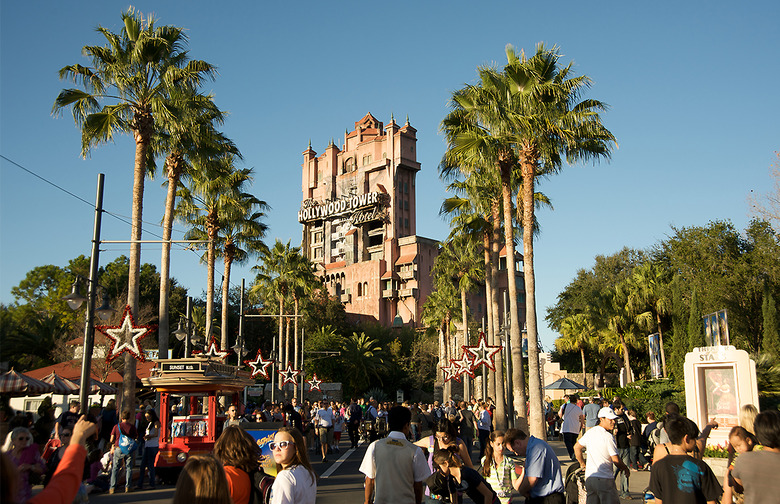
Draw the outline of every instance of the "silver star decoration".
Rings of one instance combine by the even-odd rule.
[[[448,365],[444,366],[440,366],[443,372],[443,378],[445,382],[453,379],[455,371],[457,366],[451,361]]]
[[[268,360],[264,359],[260,350],[258,350],[255,360],[247,360],[243,362],[252,368],[252,377],[254,378],[259,375],[262,375],[266,380],[270,378],[269,377],[268,368],[275,362],[269,358]]]
[[[293,369],[291,364],[288,362],[287,368],[278,370],[281,380],[280,386],[282,386],[288,383],[296,383],[296,377],[300,374],[300,370]]]
[[[486,337],[483,332],[480,337],[479,344],[476,346],[462,346],[463,350],[469,354],[472,358],[472,369],[475,369],[482,365],[484,365],[495,372],[494,356],[502,350],[502,346],[500,345],[495,346],[487,344]]]
[[[212,338],[206,352],[198,354],[198,357],[213,358],[223,360],[227,357],[230,352],[228,351],[223,351],[219,350],[216,339]]]
[[[459,377],[464,374],[468,374],[469,376],[474,377],[474,373],[472,367],[472,361],[470,356],[467,352],[463,352],[461,358],[451,361],[456,365],[456,370],[455,374]]]
[[[145,361],[143,350],[140,345],[140,340],[143,339],[152,328],[149,326],[136,326],[132,314],[129,304],[125,309],[121,326],[96,326],[95,328],[111,340],[111,347],[105,360],[110,361],[118,357],[121,353],[128,352],[141,362]]]
[[[312,379],[307,381],[310,387],[310,391],[316,390],[321,391],[320,384],[323,382],[317,378],[316,374],[314,374]]]

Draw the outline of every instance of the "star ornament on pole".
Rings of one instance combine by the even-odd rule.
[[[448,365],[440,366],[443,372],[443,379],[445,383],[456,377],[454,375],[457,370],[458,366],[451,360]]]
[[[293,369],[291,364],[288,362],[287,368],[278,370],[281,382],[280,385],[283,386],[289,383],[295,384],[297,377],[300,373],[300,370]]]
[[[464,351],[460,359],[452,360],[456,367],[456,373],[458,377],[467,374],[473,378],[474,374],[473,363],[471,357],[468,353]]]
[[[192,352],[198,356],[196,357],[207,358],[212,358],[216,359],[223,360],[230,354],[229,350],[220,351],[216,338],[212,337],[209,345],[207,348],[206,352]]]
[[[274,361],[270,359],[264,359],[262,355],[261,350],[258,350],[255,360],[247,360],[243,362],[252,368],[252,372],[251,377],[254,378],[261,374],[267,381],[270,377],[268,372],[268,368],[272,365]]]
[[[109,326],[105,325],[95,326],[96,329],[110,339],[111,343],[110,349],[106,357],[106,361],[110,362],[124,352],[130,353],[135,359],[141,362],[145,361],[143,350],[140,342],[148,333],[157,327],[152,325],[139,326],[135,325],[130,306],[126,305],[121,326]]]
[[[482,365],[484,365],[493,371],[495,371],[494,357],[504,348],[500,345],[487,345],[486,336],[482,332],[478,345],[473,346],[462,345],[463,352],[468,354],[472,361],[472,369],[475,369]]]
[[[309,391],[317,390],[321,392],[322,390],[320,386],[322,382],[317,377],[316,373],[315,372],[312,379],[306,381],[309,385]]]

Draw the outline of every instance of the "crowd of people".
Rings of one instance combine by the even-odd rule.
[[[561,464],[550,444],[519,429],[498,432],[493,426],[491,401],[455,401],[399,404],[354,398],[348,401],[299,401],[295,398],[288,402],[227,406],[225,422],[212,454],[189,457],[178,480],[173,503],[209,502],[231,504],[266,502],[273,504],[315,503],[318,481],[310,460],[311,452],[327,463],[329,454],[338,451],[341,433],[346,429],[353,449],[363,440],[370,442],[359,469],[365,478],[365,504],[398,502],[461,503],[465,494],[476,504],[509,504],[518,493],[529,503],[557,504],[566,502]],[[583,400],[572,394],[555,413],[561,422],[557,429],[572,460],[580,464],[588,504],[614,503],[631,498],[627,487],[632,470],[650,470],[650,489],[657,503],[776,502],[776,475],[780,473],[780,411],[759,412],[752,404],[741,407],[740,424],[729,431],[729,445],[732,453],[728,472],[721,483],[701,459],[708,436],[718,423],[710,422],[701,430],[671,401],[660,418],[648,411],[645,425],[618,398]],[[113,492],[124,487],[125,492],[155,484],[154,460],[157,453],[160,422],[152,403],[139,404],[136,412],[118,411],[113,401],[80,417],[80,404],[74,400],[56,420],[51,411],[42,411],[34,424],[25,414],[13,416],[24,424],[10,424],[2,456],[3,502],[68,502],[91,486]],[[248,422],[282,422],[269,446],[278,472],[275,479],[262,472],[260,448],[240,424]],[[32,484],[42,480],[45,489],[32,497]],[[474,438],[479,439],[479,457],[472,459]],[[133,466],[139,459],[141,472],[133,482]],[[49,429],[48,437],[40,435],[39,429]]]

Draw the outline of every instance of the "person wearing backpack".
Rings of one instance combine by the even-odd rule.
[[[112,431],[110,439],[111,448],[110,451],[113,461],[113,465],[111,473],[109,491],[110,495],[114,493],[117,480],[117,476],[120,466],[124,464],[126,473],[125,482],[125,493],[131,492],[132,474],[134,457],[134,453],[137,447],[137,431],[134,425],[130,421],[132,413],[128,410],[124,410],[120,416],[121,422],[116,425]]]

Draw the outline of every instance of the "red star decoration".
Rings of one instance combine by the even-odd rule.
[[[457,367],[452,361],[448,365],[444,366],[440,366],[443,372],[443,376],[444,382],[449,381],[456,377],[454,375]]]
[[[278,372],[280,376],[281,381],[280,386],[283,386],[288,383],[296,383],[297,376],[300,374],[300,370],[293,369],[289,361],[286,369],[279,369]]]
[[[321,392],[322,391],[320,387],[320,386],[322,382],[318,379],[316,374],[314,374],[312,379],[311,380],[307,380],[307,384],[308,382],[310,388],[309,391],[317,390]]]
[[[452,360],[452,363],[456,365],[457,369],[455,374],[459,377],[463,375],[463,374],[467,374],[473,378],[474,376],[472,359],[468,353],[464,351],[460,359]]]
[[[243,362],[252,368],[252,378],[262,375],[267,381],[269,378],[268,368],[275,362],[270,359],[267,360],[263,358],[260,350],[258,350],[255,360],[247,360]]]
[[[485,333],[481,333],[479,344],[475,346],[462,346],[465,353],[468,353],[472,360],[472,369],[475,369],[482,365],[484,365],[495,372],[494,356],[502,350],[502,346],[500,345],[493,346],[487,344]]]
[[[156,328],[154,325],[136,326],[131,311],[131,307],[127,305],[124,312],[122,324],[119,326],[107,326],[105,325],[95,326],[95,329],[102,333],[111,340],[111,346],[105,361],[110,362],[124,352],[128,352],[137,360],[144,362],[145,358],[143,352],[140,342],[149,332]]]
[[[199,357],[212,358],[223,360],[231,353],[228,349],[224,351],[220,350],[216,338],[212,337],[209,345],[207,348],[206,352],[197,351],[192,353]]]

